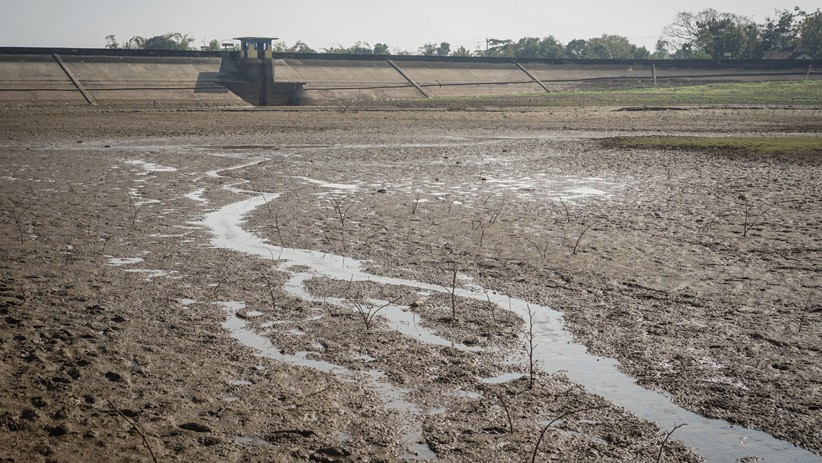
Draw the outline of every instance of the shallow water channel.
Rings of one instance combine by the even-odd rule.
[[[563,371],[570,379],[611,402],[655,423],[663,430],[672,429],[676,424],[687,423],[672,436],[698,451],[708,462],[733,462],[745,456],[755,456],[770,462],[817,462],[822,460],[812,453],[759,431],[733,426],[724,421],[705,418],[677,406],[664,394],[642,388],[630,377],[619,371],[615,360],[591,355],[563,329],[562,314],[550,308],[469,286],[455,291],[458,296],[484,301],[489,300],[504,310],[510,310],[527,320],[529,308],[534,314],[536,357],[542,370],[550,372]],[[243,196],[238,201],[206,214],[201,223],[213,233],[212,245],[219,247],[279,261],[279,269],[292,275],[285,288],[292,295],[309,300],[313,299],[304,288],[304,283],[311,278],[325,277],[345,281],[367,281],[390,285],[404,286],[427,292],[445,292],[443,287],[410,280],[384,277],[367,273],[361,261],[317,251],[284,248],[268,244],[242,227],[245,215],[268,202],[276,201],[278,194],[244,191],[235,184],[223,187]],[[383,399],[388,407],[395,407],[405,414],[407,458],[434,459],[435,455],[420,441],[422,437],[419,407],[404,398],[407,392],[382,380],[379,371],[368,372],[364,378],[342,366],[306,359],[304,355],[284,356],[264,337],[253,333],[236,314],[237,306],[225,304],[229,317],[225,325],[238,340],[255,349],[262,355],[281,361],[339,375],[344,380],[365,380]],[[414,324],[411,315],[398,307],[388,307],[379,314],[390,319],[389,326],[419,341],[441,345],[450,345],[482,355],[482,350],[458,345]],[[255,163],[246,163],[232,168],[209,172],[208,177],[219,178],[224,171],[249,166]],[[296,266],[310,268],[308,272],[296,272],[291,269]],[[512,358],[522,354],[511,351]]]

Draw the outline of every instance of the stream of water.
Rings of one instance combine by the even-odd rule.
[[[590,355],[583,345],[576,343],[564,328],[561,313],[549,308],[497,293],[487,293],[477,288],[464,288],[455,290],[458,296],[484,301],[489,300],[504,310],[511,310],[527,321],[529,309],[534,314],[536,355],[540,369],[550,372],[564,371],[570,379],[613,403],[654,422],[664,431],[684,422],[688,425],[677,430],[673,438],[681,440],[704,456],[708,462],[733,462],[745,456],[755,456],[769,462],[822,462],[821,458],[812,453],[759,431],[738,427],[721,420],[708,419],[677,406],[665,394],[645,389],[619,370],[616,360]],[[345,281],[369,281],[387,285],[404,286],[427,292],[446,292],[440,286],[409,280],[379,276],[367,273],[362,262],[350,258],[316,251],[287,248],[272,245],[242,228],[245,215],[277,197],[277,193],[263,194],[239,189],[233,185],[224,187],[235,193],[246,193],[250,196],[206,214],[201,223],[213,233],[212,244],[219,247],[279,261],[279,269],[292,275],[285,288],[292,295],[306,299],[312,299],[303,286],[309,278],[324,277]],[[450,341],[418,326],[406,317],[413,316],[397,307],[390,307],[379,315],[389,316],[390,326],[419,341],[439,345],[456,345]],[[305,358],[286,359],[263,338],[247,331],[237,338],[266,355],[278,360],[347,376],[351,375],[344,367],[326,364],[317,366],[303,363]],[[407,438],[409,449],[425,458],[433,458],[433,454],[418,445],[420,435],[418,424],[411,418]],[[385,400],[402,400],[403,392],[375,378],[371,385],[377,390],[388,388],[390,395],[382,394]],[[227,327],[237,333],[242,329],[230,318]],[[295,266],[309,267],[310,272],[295,272],[290,269]],[[404,409],[417,413],[413,404],[404,402]],[[220,178],[220,171],[211,171],[208,176]],[[251,163],[223,170],[233,169],[255,164]]]

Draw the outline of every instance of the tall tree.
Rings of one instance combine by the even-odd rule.
[[[514,53],[515,45],[513,41],[509,39],[499,39],[491,38],[486,40],[486,51],[484,55],[494,57],[514,57]]]
[[[669,46],[668,42],[661,38],[657,40],[654,53],[649,57],[652,59],[666,59],[670,58],[670,54],[668,50],[668,46]]]
[[[359,41],[350,47],[334,46],[324,49],[325,53],[342,54],[358,54],[369,55],[374,54],[373,49],[368,42],[363,42]]]
[[[760,28],[749,19],[735,14],[719,12],[713,9],[707,9],[697,13],[681,12],[676,15],[673,23],[665,27],[664,33],[671,43],[678,51],[673,56],[683,58],[708,58],[721,59],[725,57],[738,58],[756,58],[761,56],[761,43]]]
[[[459,48],[454,51],[453,50],[452,56],[465,57],[472,56],[472,52],[464,47],[465,46],[460,46]]]
[[[805,14],[797,7],[793,11],[785,10],[778,10],[774,18],[768,17],[761,28],[762,42],[762,51],[779,50],[798,47],[799,43],[799,28],[801,20]]]
[[[106,42],[105,48],[112,49],[116,49],[120,48],[120,46],[115,36],[116,35],[108,35],[105,37],[107,44]]]
[[[583,39],[573,39],[566,44],[565,49],[565,53],[568,58],[579,59],[584,58],[585,50],[587,46],[587,41]]]
[[[817,58],[822,58],[822,11],[816,10],[815,12],[807,15],[799,26],[800,43],[804,51]]]
[[[448,56],[451,52],[450,43],[445,42],[441,42],[439,46],[436,48],[435,53],[436,56]]]
[[[142,48],[149,50],[188,50],[190,45],[195,40],[192,38],[178,32],[170,32],[165,34],[151,37],[144,41]]]
[[[419,48],[418,51],[419,54],[425,56],[432,56],[436,55],[437,49],[438,47],[436,43],[430,42],[426,43]]]

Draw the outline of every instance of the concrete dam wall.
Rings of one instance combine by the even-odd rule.
[[[508,95],[584,89],[628,88],[734,81],[822,80],[822,61],[698,61],[524,60],[479,58],[305,54],[274,54],[272,59],[258,65],[260,75],[273,75],[273,89],[261,89],[268,85],[231,53],[209,52],[173,52],[130,50],[0,48],[0,105],[79,105],[146,106],[179,105],[230,106],[278,104],[323,104],[358,101],[367,102],[459,96]]]

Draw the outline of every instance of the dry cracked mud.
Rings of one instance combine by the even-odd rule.
[[[703,461],[703,457],[669,431],[606,399],[541,359],[530,384],[527,318],[489,301],[500,294],[560,311],[566,329],[594,355],[616,359],[621,370],[647,389],[663,391],[685,410],[770,434],[819,456],[822,452],[820,347],[822,243],[822,158],[611,148],[603,139],[624,134],[752,135],[775,137],[822,133],[820,110],[789,108],[692,108],[684,111],[626,112],[613,108],[560,108],[488,111],[87,109],[50,107],[0,110],[0,268],[0,461],[404,461]],[[235,222],[268,245],[259,255],[220,246],[205,218],[234,203],[261,200]],[[277,247],[316,251],[317,258],[360,260],[373,281],[328,276],[271,251]],[[294,294],[294,275],[305,275],[301,294]]]

